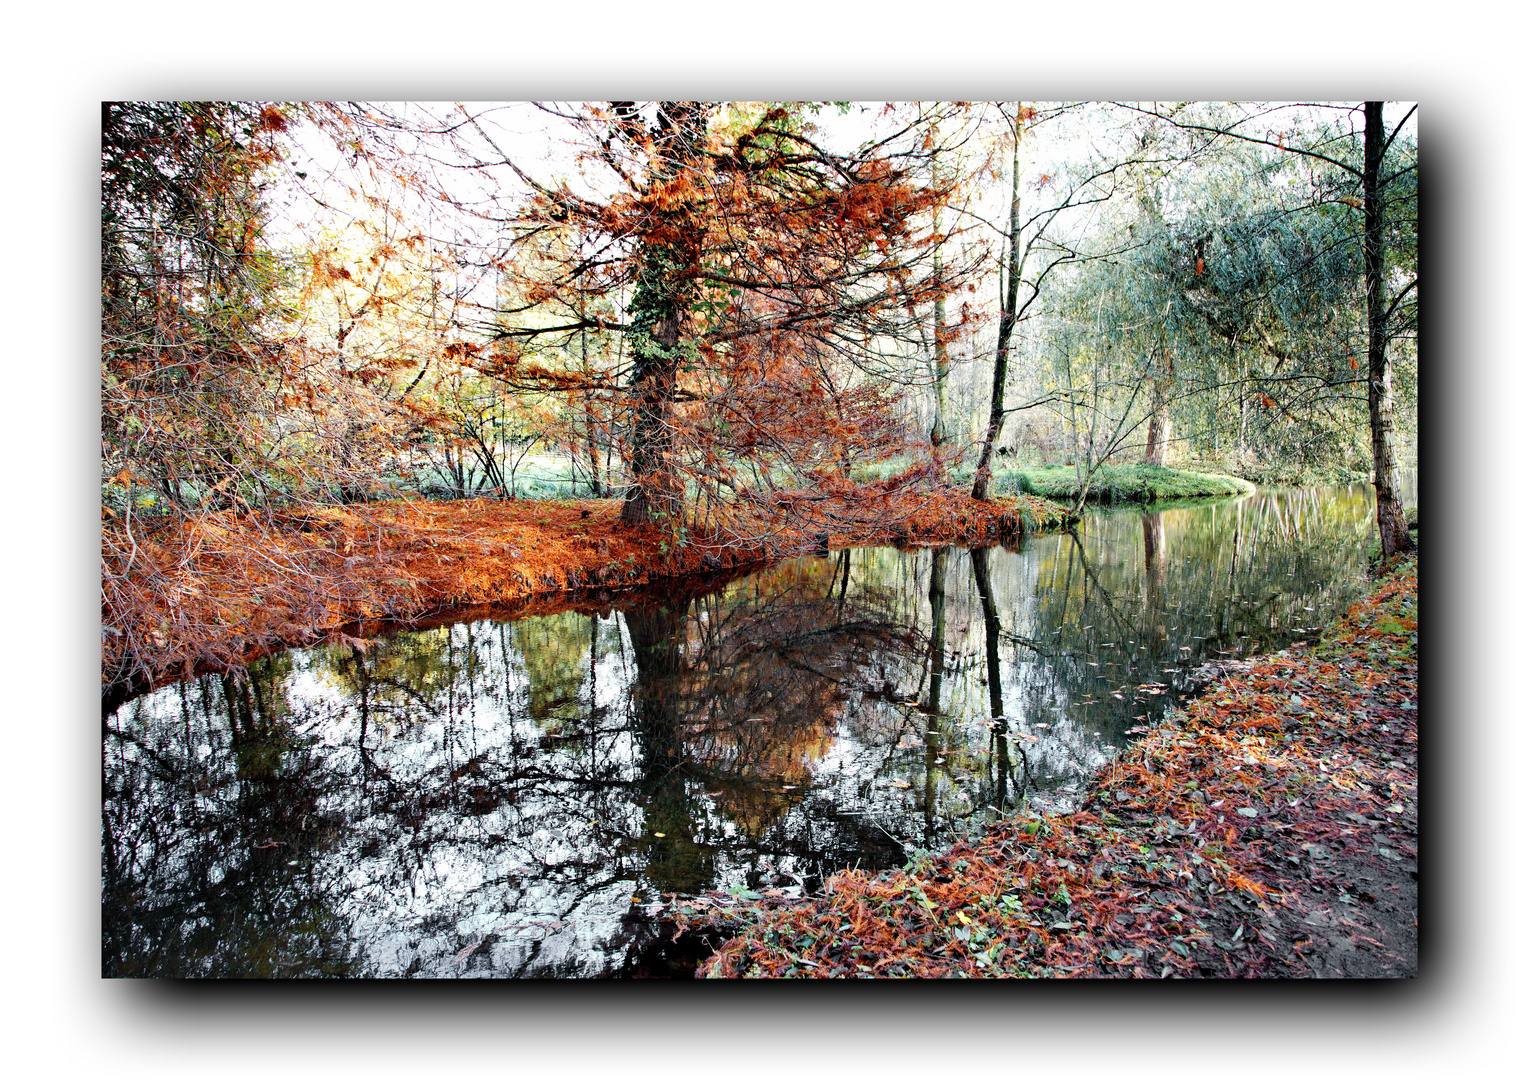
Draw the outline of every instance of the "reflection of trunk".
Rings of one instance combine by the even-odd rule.
[[[697,849],[690,825],[693,815],[685,779],[690,767],[683,736],[682,680],[686,670],[680,647],[685,638],[690,596],[673,597],[665,606],[628,608],[624,615],[637,666],[636,687],[638,706],[637,738],[642,751],[643,842],[648,856],[644,871],[659,891],[694,892],[710,887],[715,872],[712,852]]]
[[[1168,639],[1167,617],[1162,604],[1162,595],[1166,569],[1166,533],[1162,514],[1155,512],[1142,513],[1146,583],[1146,609],[1150,632],[1150,647],[1156,649],[1163,649]]]
[[[981,600],[986,636],[986,652],[988,668],[988,680],[992,718],[997,721],[1004,717],[1000,674],[1000,654],[998,645],[1001,633],[1000,618],[990,580],[987,557],[987,549],[975,549],[970,552],[973,571]]]
[[[640,704],[640,727],[646,738],[646,745],[662,754],[679,750],[679,739],[677,730],[679,695],[678,677],[683,672],[679,644],[683,634],[689,600],[671,601],[670,606],[629,608],[624,615],[637,666],[637,687]]]
[[[1007,725],[1004,713],[1000,666],[1000,618],[988,568],[988,549],[975,549],[970,552],[973,571],[981,601],[986,640],[987,673],[990,698],[992,733],[992,766],[995,770],[993,806],[1004,809],[1008,804],[1008,787],[1010,767],[1007,736]]]
[[[931,837],[934,823],[936,786],[934,772],[934,762],[939,750],[938,735],[944,667],[945,645],[945,581],[949,549],[937,547],[932,554],[929,595],[932,623],[928,709],[930,734],[925,735],[926,766],[924,796],[925,839]]]
[[[356,648],[352,648],[351,653],[355,674],[354,682],[357,686],[360,723],[357,742],[360,759],[364,767],[366,778],[371,774],[381,771],[367,745],[368,730],[371,712],[370,703],[370,680],[363,652]]]
[[[1086,553],[1080,538],[1074,533],[1070,533],[1074,552],[1079,558],[1084,574],[1091,588],[1112,620],[1115,629],[1127,635],[1133,633],[1134,627],[1133,619],[1125,615],[1118,607],[1109,591],[1102,585],[1098,575]]]
[[[1366,123],[1364,189],[1366,282],[1369,338],[1368,347],[1368,399],[1377,508],[1377,522],[1384,558],[1413,548],[1399,494],[1391,406],[1391,370],[1387,360],[1388,313],[1385,307],[1384,284],[1383,196],[1379,174],[1384,150],[1382,102],[1365,102]]]
[[[1149,607],[1153,609],[1158,603],[1158,587],[1163,580],[1166,560],[1166,537],[1162,514],[1155,512],[1146,512],[1141,515],[1144,545],[1145,568],[1148,593]]]
[[[837,612],[836,621],[842,622],[849,582],[851,557],[851,549],[846,549],[842,552],[839,567],[839,589],[837,603]]]
[[[1244,506],[1243,502],[1236,506],[1236,521],[1231,544],[1231,558],[1227,589],[1228,594],[1233,594],[1235,587],[1236,576],[1239,568],[1241,552],[1242,530],[1244,523]]]
[[[932,554],[929,597],[932,616],[932,633],[930,657],[930,679],[929,702],[930,707],[936,714],[940,706],[940,698],[944,668],[945,630],[945,582],[948,553],[948,548],[936,548]]]

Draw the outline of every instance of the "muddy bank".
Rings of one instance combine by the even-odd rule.
[[[280,648],[305,645],[341,634],[363,636],[364,624],[407,625],[459,608],[489,607],[514,615],[605,605],[613,595],[685,578],[730,573],[791,556],[848,546],[953,544],[984,546],[1062,523],[1066,511],[1042,499],[1026,495],[981,503],[958,491],[877,485],[838,493],[801,493],[676,534],[651,526],[630,529],[619,522],[620,500],[543,501],[478,499],[442,503],[409,501],[264,516],[213,514],[126,534],[111,524],[102,533],[102,710],[106,713],[131,696],[187,675],[236,667]]]
[[[676,903],[678,925],[732,935],[698,973],[711,977],[1410,977],[1418,974],[1418,721],[1417,560],[1390,573],[1312,648],[1298,647],[1227,673],[1180,712],[1171,714],[1100,773],[1074,814],[1023,814],[887,874],[839,873],[819,896],[792,898],[775,890],[755,900],[712,896]]]

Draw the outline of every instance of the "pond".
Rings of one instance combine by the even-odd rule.
[[[1358,485],[1268,492],[1227,501],[1089,513],[1074,531],[983,551],[860,549],[788,561],[740,578],[515,621],[463,620],[267,657],[241,676],[202,676],[125,703],[103,726],[103,972],[110,977],[584,977],[668,974],[678,962],[653,917],[670,894],[709,890],[814,889],[840,867],[887,868],[992,812],[1071,806],[1094,771],[1192,685],[1199,663],[1282,649],[1340,614],[1362,587],[1375,540],[1371,492]]]

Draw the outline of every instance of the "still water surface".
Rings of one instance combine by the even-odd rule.
[[[1000,807],[1070,804],[1091,774],[1184,690],[1198,662],[1274,650],[1309,636],[1344,609],[1362,586],[1375,535],[1370,492],[1355,486],[1270,492],[1230,501],[1088,514],[1075,533],[1033,537],[1016,549],[860,549],[789,561],[726,584],[512,622],[462,622],[361,643],[291,651],[253,664],[244,678],[205,675],[125,703],[105,724],[103,759],[103,972],[117,976],[579,977],[659,970],[661,945],[648,915],[669,892],[815,887],[841,866],[887,867]]]

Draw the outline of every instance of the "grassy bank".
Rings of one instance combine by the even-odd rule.
[[[1144,465],[1102,465],[1095,471],[1088,495],[1089,502],[1141,501],[1224,496],[1254,493],[1255,487],[1250,482],[1237,477]],[[1074,466],[1050,466],[995,470],[996,491],[1028,493],[1051,499],[1074,500],[1080,493],[1083,478]]]
[[[619,523],[619,500],[544,501],[480,499],[438,502],[404,500],[271,515],[208,514],[192,520],[126,530],[114,521],[103,527],[102,704],[190,673],[230,668],[280,647],[310,644],[357,622],[417,619],[455,606],[524,605],[543,598],[600,595],[687,575],[731,569],[843,546],[955,544],[982,546],[1061,523],[1066,513],[1054,504],[1028,496],[978,503],[961,492],[889,481],[840,491],[781,494],[764,506],[731,507],[722,518],[676,533],[651,526],[628,528]]]
[[[674,916],[681,925],[732,935],[698,972],[709,977],[1405,977],[1417,974],[1418,824],[1417,560],[1388,575],[1311,649],[1297,647],[1242,667],[1132,745],[1097,776],[1081,809],[1067,816],[1022,814],[887,874],[835,874],[821,895],[790,900],[777,893],[751,902],[713,896],[683,903]]]

